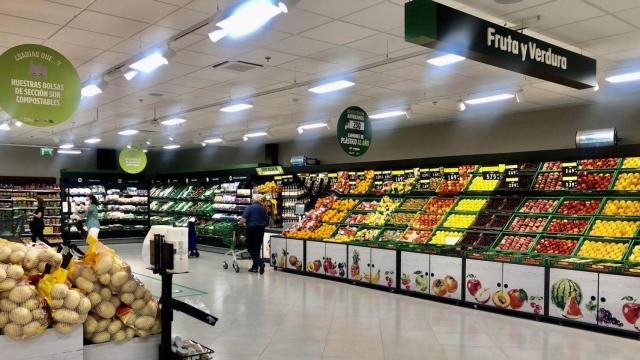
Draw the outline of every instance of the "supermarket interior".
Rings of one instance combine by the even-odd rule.
[[[637,359],[640,345],[640,0],[0,0],[0,349],[15,360],[334,359]]]

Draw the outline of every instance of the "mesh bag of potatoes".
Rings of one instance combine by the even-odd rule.
[[[24,272],[23,268],[19,265],[11,264],[0,264],[0,293],[5,292],[11,291],[16,285],[24,276]]]
[[[79,290],[70,288],[66,282],[68,272],[64,269],[59,269],[52,273],[45,275],[38,283],[38,291],[48,303],[51,310],[51,314],[53,319],[53,328],[62,333],[67,334],[72,332],[76,326],[84,323],[92,306],[88,298]]]
[[[50,265],[53,270],[61,266],[63,259],[62,255],[57,253],[55,249],[48,247],[44,244],[40,244],[28,247],[23,244],[0,239],[0,263],[18,265],[22,266],[25,272],[30,273],[44,273],[47,265]]]
[[[35,337],[44,332],[50,323],[50,318],[47,305],[44,299],[38,292],[35,287],[23,280],[17,284],[9,291],[0,292],[0,329],[2,329],[3,333],[13,339],[26,339]]]

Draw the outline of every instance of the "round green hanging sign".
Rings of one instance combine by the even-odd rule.
[[[24,44],[9,49],[0,56],[0,107],[12,117],[19,121],[32,126],[45,127],[59,124],[67,120],[76,112],[81,96],[81,82],[75,67],[63,55],[52,49],[45,46],[34,44]]]
[[[137,148],[128,148],[122,150],[119,155],[119,163],[121,168],[126,172],[130,174],[137,174],[143,171],[147,164],[147,156],[141,149]]]
[[[348,155],[356,157],[360,156],[367,152],[371,143],[372,137],[372,133],[371,124],[367,113],[362,108],[355,106],[351,106],[342,112],[337,125],[337,138],[341,147]]]

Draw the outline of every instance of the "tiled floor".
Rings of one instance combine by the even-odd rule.
[[[222,255],[203,253],[201,257],[190,262],[191,274],[174,276],[174,282],[203,291],[209,294],[186,298],[205,305],[211,313],[220,318],[218,325],[210,327],[182,315],[176,315],[174,322],[174,333],[203,342],[216,350],[216,360],[294,359],[301,360],[332,359],[383,359],[388,360],[437,359],[516,359],[520,360],[539,359],[612,359],[638,359],[640,352],[640,341],[628,339],[510,317],[318,279],[268,270],[263,276],[246,272],[247,263],[242,264],[242,272],[237,274],[231,270],[222,270]],[[141,245],[117,245],[116,249],[138,272],[149,274],[139,262]]]

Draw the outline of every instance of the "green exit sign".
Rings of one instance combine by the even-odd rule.
[[[53,157],[54,151],[54,149],[52,148],[40,148],[40,152],[41,156],[46,157]]]

